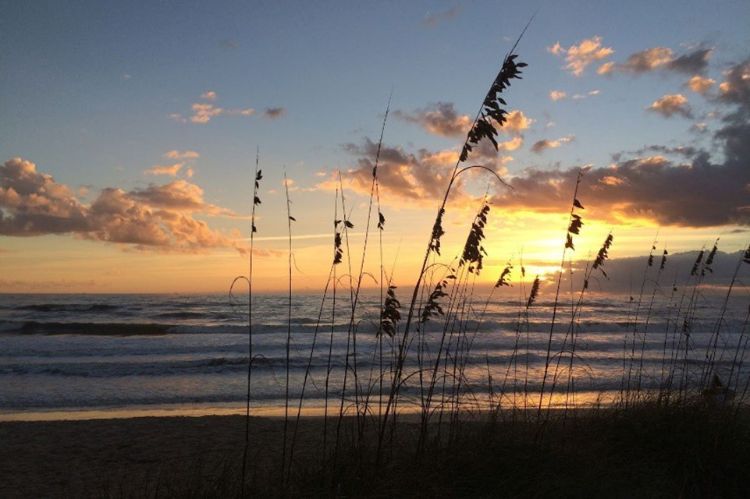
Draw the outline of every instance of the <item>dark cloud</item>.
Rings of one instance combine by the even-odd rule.
[[[400,147],[385,146],[381,147],[378,175],[381,188],[390,196],[401,199],[406,198],[414,201],[431,200],[440,195],[447,185],[449,176],[459,156],[455,151],[433,152],[421,149],[415,153],[407,153]],[[349,153],[357,156],[357,166],[349,171],[346,176],[351,188],[362,193],[369,193],[377,147],[377,143],[366,138],[362,144],[345,144],[344,149]],[[328,181],[319,185],[324,188],[333,187],[334,182]]]
[[[641,155],[649,153],[657,153],[673,155],[678,155],[683,157],[690,158],[696,155],[698,151],[696,148],[689,146],[678,146],[672,147],[660,145],[648,145],[635,152]]]
[[[606,168],[592,168],[587,171],[579,191],[579,197],[587,207],[586,214],[595,218],[612,221],[645,218],[655,221],[662,225],[693,226],[715,226],[727,224],[750,225],[750,196],[746,187],[750,179],[750,170],[738,163],[711,164],[705,155],[699,154],[691,164],[676,164],[660,156],[628,160]],[[537,211],[558,212],[570,203],[569,198],[575,187],[578,169],[546,171],[532,169],[509,181],[515,190],[511,194],[503,195],[499,205],[514,208],[532,209]]]
[[[667,64],[667,69],[691,75],[702,73],[706,70],[712,49],[701,48],[673,59]]]
[[[264,117],[271,119],[275,119],[280,118],[286,114],[286,109],[282,107],[269,107],[264,110]]]
[[[700,151],[693,146],[675,146],[673,147],[655,144],[647,145],[637,150],[631,151],[624,151],[612,154],[612,158],[615,162],[619,162],[623,157],[636,155],[634,157],[649,156],[656,154],[671,156],[677,156],[688,159],[692,159]]]
[[[404,200],[417,205],[430,204],[443,195],[458,159],[458,151],[451,149],[436,151],[421,149],[413,153],[405,151],[402,147],[383,145],[380,151],[378,176],[383,202],[403,204]],[[361,144],[348,143],[343,146],[344,150],[355,157],[356,166],[348,170],[344,177],[345,186],[363,195],[369,194],[372,178],[372,171],[378,147],[377,143],[366,137]],[[483,141],[473,150],[470,165],[482,165],[494,170],[499,174],[504,174],[504,164],[513,158],[498,154],[489,142]],[[455,182],[451,199],[467,201],[476,198],[465,189],[469,175],[463,175]],[[338,187],[338,179],[332,177],[318,184],[316,188],[332,190]]]
[[[616,154],[612,166],[587,169],[578,195],[586,207],[585,217],[615,222],[624,220],[645,219],[663,225],[701,227],[728,225],[750,226],[750,90],[750,62],[745,61],[728,70],[724,93],[718,99],[730,108],[723,119],[722,125],[714,134],[714,143],[720,147],[718,159],[693,146],[678,146],[649,145],[636,152],[636,156],[623,159],[624,153]],[[423,149],[411,154],[400,147],[384,147],[381,153],[382,166],[378,172],[381,183],[389,192],[389,202],[403,201],[433,203],[442,196],[457,155],[453,150],[434,152]],[[569,207],[579,168],[547,170],[529,168],[514,177],[506,178],[514,190],[495,193],[495,206],[509,210],[533,210],[538,212],[559,213]],[[344,149],[357,157],[355,166],[349,173],[352,187],[361,193],[368,194],[377,144],[367,139],[362,145],[348,144]],[[464,184],[458,183],[455,193],[456,198],[471,198]],[[487,164],[498,170],[502,170],[502,158],[487,156]],[[486,160],[483,156],[471,159],[480,165]],[[334,189],[332,182],[321,187]]]
[[[449,102],[438,102],[412,112],[397,110],[393,112],[395,116],[407,122],[419,125],[429,133],[436,135],[453,138],[464,138],[473,123],[473,119],[467,115],[459,113],[455,108],[454,104]],[[514,110],[507,113],[505,122],[499,131],[512,135],[521,135],[534,121],[518,110]]]
[[[437,102],[427,107],[410,112],[395,110],[394,115],[399,118],[410,123],[418,124],[430,133],[437,135],[448,137],[460,137],[465,136],[471,126],[472,121],[469,116],[458,113],[455,108],[453,103],[445,102]]]
[[[229,211],[204,202],[202,188],[181,179],[164,185],[151,184],[146,188],[128,192],[117,188],[104,188],[90,205],[83,204],[66,185],[57,183],[51,176],[38,172],[34,163],[20,158],[12,158],[0,166],[0,234],[8,236],[30,236],[71,233],[86,239],[134,245],[140,249],[157,249],[167,251],[200,252],[209,248],[230,247],[243,251],[233,240],[210,228],[206,222],[194,218],[194,214],[232,214]]]
[[[713,144],[719,147],[719,154],[714,157],[694,146],[649,145],[635,152],[636,157],[623,158],[627,153],[619,153],[613,156],[615,162],[609,167],[587,168],[578,195],[586,207],[583,217],[613,222],[645,220],[667,226],[704,227],[728,225],[750,226],[750,89],[750,61],[745,61],[730,68],[716,101],[728,107],[717,131],[713,132]],[[433,152],[423,149],[412,154],[399,147],[385,146],[381,152],[379,175],[383,188],[388,191],[385,202],[432,204],[442,196],[457,156],[454,150]],[[547,170],[529,168],[514,177],[505,177],[514,189],[498,191],[493,202],[500,209],[559,213],[569,207],[579,171],[578,167]],[[368,139],[362,144],[347,144],[344,149],[356,157],[356,164],[348,173],[351,187],[361,194],[368,194],[377,144]],[[486,164],[502,172],[504,157],[486,155],[486,146],[471,160],[472,164]],[[467,200],[474,199],[461,178],[457,184],[452,199]],[[322,183],[318,187],[334,189],[338,183],[331,181]]]
[[[708,48],[700,48],[676,57],[672,50],[666,47],[654,47],[631,54],[624,63],[607,63],[601,66],[598,71],[599,74],[611,74],[617,72],[635,74],[641,74],[657,70],[662,70],[682,73],[692,75],[705,73],[712,50]]]
[[[726,89],[721,100],[735,108],[723,118],[723,125],[714,135],[715,142],[722,146],[722,162],[713,162],[707,152],[682,148],[679,153],[690,161],[676,162],[660,155],[656,155],[620,161],[609,167],[588,169],[580,189],[580,197],[587,206],[587,215],[602,219],[646,218],[664,225],[691,226],[750,225],[750,112],[750,76],[750,60],[734,66],[727,74]],[[502,203],[509,207],[527,208],[553,212],[568,204],[570,193],[574,190],[578,170],[573,168],[550,171],[530,169],[511,180],[514,190],[512,194],[502,194]],[[648,146],[656,152],[662,146]],[[664,152],[677,152],[672,149],[664,147]]]
[[[750,58],[731,67],[727,73],[725,81],[721,83],[719,87],[720,93],[719,99],[725,103],[739,105],[741,110],[746,112],[750,110]]]
[[[574,140],[574,136],[568,136],[566,137],[562,137],[558,139],[543,139],[536,142],[532,145],[530,150],[535,153],[540,154],[547,149],[557,148],[566,143],[570,142]]]

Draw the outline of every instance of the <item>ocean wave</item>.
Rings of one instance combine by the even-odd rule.
[[[108,312],[120,309],[121,305],[104,304],[70,303],[48,303],[44,304],[28,304],[9,307],[14,310],[26,311],[45,312]]]
[[[0,321],[0,332],[7,333],[14,333],[26,335],[52,335],[69,334],[115,336],[146,335],[161,335],[168,334],[173,325],[153,323],[105,323],[57,322],[21,321]]]

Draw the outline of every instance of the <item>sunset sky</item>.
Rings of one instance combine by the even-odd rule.
[[[292,201],[296,289],[321,290],[331,264],[335,190],[340,170],[353,229],[349,240],[357,265],[366,221],[369,180],[386,105],[392,92],[380,167],[384,260],[396,283],[412,282],[429,238],[432,221],[469,126],[504,57],[530,17],[537,14],[516,52],[528,66],[504,96],[511,112],[496,155],[484,146],[474,161],[495,169],[514,189],[501,188],[488,174],[474,173],[463,178],[450,198],[445,222],[444,261],[458,253],[485,191],[493,198],[485,246],[489,253],[482,280],[494,281],[507,260],[523,258],[532,274],[552,271],[559,263],[575,179],[580,168],[585,168],[579,199],[586,208],[574,258],[590,259],[611,229],[615,237],[612,258],[647,254],[654,238],[671,252],[699,249],[721,236],[720,248],[730,253],[747,247],[750,230],[750,2],[687,2],[206,2],[0,1],[0,114],[0,292],[225,292],[234,276],[247,272],[247,258],[238,251],[247,246],[256,147],[263,172],[258,209],[255,280],[259,291],[286,288],[286,208],[282,178],[286,168]],[[372,237],[367,269],[377,275],[377,237]]]

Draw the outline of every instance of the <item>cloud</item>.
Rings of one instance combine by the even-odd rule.
[[[719,86],[720,93],[719,100],[725,103],[739,104],[742,110],[748,110],[750,107],[750,59],[749,59],[732,67],[725,75],[725,80]]]
[[[712,49],[702,48],[680,56],[672,60],[668,65],[668,69],[686,74],[692,74],[704,72],[708,65],[708,61],[712,52]]]
[[[506,116],[506,121],[501,130],[510,133],[519,134],[530,127],[534,122],[534,120],[528,117],[520,110],[515,110],[510,112]]]
[[[445,102],[438,102],[424,108],[409,112],[398,110],[394,111],[395,116],[407,122],[419,125],[432,134],[447,137],[461,137],[465,136],[472,124],[472,119],[467,115],[458,113],[455,108],[453,103]]]
[[[248,116],[252,116],[256,111],[252,108],[247,108],[225,109],[209,103],[194,103],[191,107],[193,114],[190,116],[189,121],[196,124],[206,124],[212,119],[218,116],[223,115]]]
[[[688,118],[692,118],[692,113],[691,108],[686,97],[680,94],[668,94],[656,100],[648,107],[646,109],[660,114],[667,118],[678,115]]]
[[[271,119],[276,119],[281,117],[286,114],[286,109],[282,107],[272,107],[264,109],[264,117]]]
[[[433,13],[429,12],[424,16],[423,24],[428,27],[433,28],[444,22],[448,21],[456,17],[460,12],[460,6],[457,5],[447,10]]]
[[[201,156],[198,152],[190,150],[181,151],[177,150],[171,150],[164,154],[165,158],[176,160],[193,160],[198,158]]]
[[[212,104],[202,103],[194,103],[191,107],[193,114],[189,117],[190,122],[198,124],[207,124],[211,119],[224,113],[224,109],[217,107]]]
[[[168,116],[178,122],[183,123],[206,124],[216,117],[224,115],[245,116],[251,116],[255,114],[255,109],[251,108],[223,108],[218,106],[213,103],[217,98],[216,92],[212,91],[208,91],[201,94],[200,98],[210,102],[196,102],[191,105],[191,114],[188,118],[179,113],[173,113]]]
[[[175,150],[170,150],[162,156],[167,159],[176,160],[174,163],[166,165],[155,165],[143,172],[148,175],[166,175],[174,177],[190,162],[191,163],[201,156],[196,151],[188,150],[183,151]],[[193,173],[192,167],[189,167],[184,170],[186,177],[192,177]]]
[[[183,167],[184,167],[185,163],[178,162],[170,165],[155,165],[144,172],[148,175],[161,175],[176,176]]]
[[[732,67],[726,74],[725,91],[716,100],[733,109],[722,118],[722,127],[713,133],[713,143],[720,146],[719,160],[712,160],[708,153],[693,146],[648,145],[636,152],[638,157],[621,159],[622,153],[615,155],[615,163],[606,167],[587,167],[578,196],[586,208],[583,217],[611,222],[639,223],[644,221],[665,226],[706,227],[733,225],[750,226],[750,137],[750,59]],[[442,196],[457,156],[454,150],[432,152],[425,149],[410,154],[400,147],[385,146],[381,154],[382,166],[378,171],[384,202],[430,206]],[[570,197],[575,188],[579,167],[550,169],[529,168],[514,176],[505,176],[514,190],[495,192],[493,202],[500,210],[547,213],[562,213],[570,206]],[[364,195],[369,194],[372,168],[377,144],[368,139],[362,144],[348,144],[344,149],[355,156],[355,165],[345,177],[347,186]],[[472,197],[460,177],[452,199],[465,201]],[[495,169],[501,171],[505,157],[488,159]],[[319,184],[320,188],[335,189],[339,183],[329,180]]]
[[[131,197],[144,203],[150,206],[181,211],[202,211],[206,206],[203,200],[203,190],[198,186],[184,180],[175,180],[169,183],[161,185],[157,184],[150,184],[147,188],[133,190],[128,193]]]
[[[452,138],[464,138],[474,121],[468,115],[460,114],[455,108],[454,104],[449,102],[437,102],[425,107],[411,112],[396,110],[393,114],[397,117],[409,123],[417,124],[430,134]],[[505,125],[499,130],[508,134],[519,134],[528,128],[534,121],[526,116],[522,111],[514,110],[507,113]]]
[[[501,142],[498,143],[498,150],[508,151],[512,151],[516,150],[522,146],[523,142],[523,137],[517,136],[507,141]]]
[[[568,97],[568,94],[561,90],[552,90],[549,94],[549,98],[553,101],[557,101],[569,98]],[[590,90],[584,94],[572,94],[571,99],[575,100],[579,100],[584,99],[588,97],[592,97],[601,93],[601,90]]]
[[[713,79],[696,75],[688,80],[687,85],[692,91],[700,94],[704,94],[712,87],[715,82]]]
[[[572,45],[566,49],[561,46],[558,42],[546,50],[551,53],[558,56],[564,55],[567,64],[564,68],[576,76],[581,76],[585,70],[587,66],[595,62],[607,58],[615,52],[612,48],[601,46],[602,39],[599,35],[591,38],[582,40],[578,45]]]
[[[600,90],[592,90],[584,94],[574,94],[571,98],[574,100],[582,100],[592,96],[595,96],[600,94]]]
[[[654,47],[633,54],[628,57],[625,63],[619,66],[619,70],[628,71],[635,73],[644,73],[664,66],[670,63],[673,59],[673,53],[671,49],[664,47]]]
[[[555,140],[543,139],[536,142],[531,146],[531,151],[540,155],[544,150],[552,148],[557,148],[566,143],[573,141],[575,137],[571,135],[569,136],[563,137]]]
[[[750,226],[750,140],[750,59],[734,66],[728,71],[726,82],[731,90],[719,97],[720,101],[735,109],[723,118],[723,126],[714,133],[714,142],[722,146],[721,162],[712,161],[707,152],[691,147],[646,146],[643,152],[654,152],[682,156],[687,160],[675,161],[659,154],[618,161],[609,167],[587,169],[578,196],[586,207],[585,216],[614,221],[650,220],[661,225],[700,227],[731,225]],[[508,181],[514,188],[511,195],[502,191],[498,204],[510,210],[517,209],[557,212],[569,204],[569,197],[575,187],[578,168],[552,170],[529,169]]]
[[[678,156],[689,159],[695,156],[700,151],[696,148],[691,146],[674,146],[674,147],[655,144],[645,146],[633,152],[636,156],[642,156],[655,153],[660,154]],[[619,161],[625,153],[617,153],[612,156],[615,161]]]
[[[563,47],[561,45],[558,40],[554,45],[553,45],[547,48],[547,51],[555,55],[559,55],[563,53],[564,51]]]
[[[52,234],[72,234],[85,239],[130,245],[139,249],[184,252],[201,252],[211,248],[229,247],[244,251],[237,243],[223,234],[210,228],[206,222],[194,218],[195,214],[232,216],[232,211],[206,203],[203,199],[203,189],[181,179],[162,185],[151,184],[147,188],[128,191],[113,187],[104,188],[90,205],[83,204],[66,185],[58,183],[49,175],[37,171],[35,164],[22,158],[12,158],[0,166],[0,234],[7,236],[34,236]]]
[[[601,75],[608,75],[617,72],[637,75],[658,70],[662,70],[688,74],[696,74],[703,73],[707,67],[712,50],[707,48],[700,48],[677,57],[669,47],[653,47],[632,54],[622,63],[607,62],[598,68],[597,73]]]
[[[579,191],[579,198],[587,208],[584,217],[623,222],[638,219],[647,219],[662,225],[691,226],[695,227],[733,224],[750,225],[750,204],[745,186],[750,182],[750,173],[738,163],[715,165],[708,162],[705,156],[700,155],[690,164],[676,164],[659,155],[620,162],[610,167],[588,169]],[[501,200],[496,203],[509,209],[533,210],[539,212],[559,212],[570,203],[569,197],[575,187],[578,168],[549,171],[530,169],[509,181],[514,188],[512,195],[501,194]]]
[[[459,155],[457,150],[450,149],[435,151],[421,149],[414,153],[407,152],[402,147],[383,145],[381,149],[378,176],[381,192],[381,200],[386,203],[398,203],[403,206],[403,201],[408,201],[418,206],[430,204],[444,192]],[[367,138],[360,144],[349,143],[343,146],[344,150],[355,157],[355,166],[347,171],[343,177],[345,187],[364,195],[369,195],[374,162],[378,144]],[[509,156],[498,155],[491,146],[482,142],[474,151],[471,164],[481,164],[493,169],[501,174],[505,173],[505,164],[513,159]],[[460,176],[454,185],[454,199],[467,199],[472,198],[465,189],[465,181],[469,176]],[[338,186],[338,178],[331,174],[330,178],[317,184],[316,189],[335,190]]]
[[[610,74],[614,71],[615,67],[615,63],[610,61],[611,62],[608,62],[604,63],[597,68],[597,74],[602,75],[606,75]]]
[[[564,91],[553,90],[549,92],[549,96],[552,101],[556,101],[560,100],[565,99],[567,95]]]

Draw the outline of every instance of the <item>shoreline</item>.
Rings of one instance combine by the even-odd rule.
[[[43,408],[10,410],[0,411],[0,422],[69,421],[113,419],[126,419],[146,417],[194,417],[217,416],[244,416],[246,410],[244,402],[232,402],[184,403],[120,406]],[[567,410],[583,411],[616,408],[619,391],[592,391],[576,392],[576,406]],[[273,404],[251,406],[251,417],[283,418],[283,399]],[[323,417],[324,405],[322,399],[306,399],[302,411],[302,417]],[[399,406],[399,415],[412,415],[421,413],[419,401],[402,399]],[[546,396],[543,411],[558,411],[565,409],[565,394],[555,394],[555,399],[550,409]],[[514,405],[511,391],[504,397],[509,401],[503,411],[523,411],[520,392]],[[474,409],[472,400],[462,401],[463,413],[487,412],[487,404],[480,404],[478,409]],[[526,410],[535,411],[538,404],[539,396],[538,392],[529,392]],[[338,399],[330,398],[332,406],[329,406],[329,417],[338,413]],[[376,413],[378,408],[377,397],[373,396],[369,404],[369,413]],[[292,398],[290,402],[290,416],[296,416],[298,399]],[[386,393],[383,397],[385,407]]]

